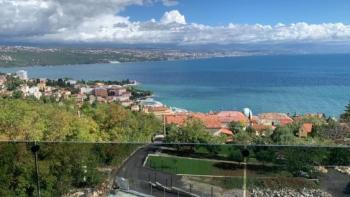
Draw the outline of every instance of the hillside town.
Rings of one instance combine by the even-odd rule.
[[[229,143],[234,141],[234,134],[239,132],[238,130],[234,130],[230,128],[230,124],[235,123],[240,124],[242,130],[246,130],[248,127],[254,130],[256,136],[264,136],[271,135],[277,126],[285,126],[291,124],[300,117],[299,116],[291,117],[285,113],[277,113],[273,112],[269,113],[263,113],[256,115],[252,115],[251,110],[247,108],[243,109],[243,112],[239,111],[225,111],[205,113],[185,112],[173,112],[169,109],[165,110],[167,107],[160,107],[156,108],[148,108],[148,110],[156,113],[159,118],[161,113],[156,110],[162,110],[164,118],[165,124],[171,124],[179,126],[184,126],[188,120],[193,119],[201,121],[205,127],[208,132],[215,136],[226,136],[226,142]],[[310,135],[312,131],[313,123],[309,122],[304,122],[300,127],[298,135],[301,138],[305,138]],[[322,114],[308,114],[303,116],[322,118]]]
[[[240,131],[244,131],[247,129],[253,130],[256,136],[270,136],[278,126],[286,126],[298,121],[306,117],[323,119],[325,114],[313,114],[297,115],[289,116],[291,114],[274,112],[267,113],[253,114],[251,109],[245,108],[241,111],[224,111],[204,113],[192,112],[175,108],[169,107],[161,103],[150,98],[151,93],[145,94],[140,90],[134,88],[135,81],[126,80],[121,82],[85,81],[78,81],[70,79],[61,79],[53,80],[44,78],[32,79],[28,78],[28,73],[24,70],[20,70],[15,73],[0,74],[0,93],[3,97],[26,98],[33,98],[39,100],[48,100],[56,102],[60,102],[66,100],[70,100],[76,103],[77,106],[81,106],[86,102],[91,104],[96,103],[110,103],[117,102],[133,111],[143,112],[147,114],[152,114],[161,121],[165,125],[174,125],[181,127],[185,125],[188,120],[199,120],[208,132],[213,136],[224,136],[226,143],[230,143],[235,142],[234,135]],[[296,134],[300,138],[306,138],[312,133],[314,122],[302,121]],[[233,123],[237,124],[237,129],[231,125]]]
[[[16,94],[21,97],[32,97],[39,100],[40,99],[48,98],[58,102],[64,100],[72,99],[79,105],[86,101],[90,103],[99,102],[104,103],[119,102],[122,106],[136,108],[132,106],[137,102],[131,99],[132,93],[128,90],[128,86],[134,85],[135,81],[128,81],[121,84],[105,84],[102,82],[90,83],[67,79],[61,79],[53,80],[44,78],[34,79],[28,78],[28,73],[22,69],[13,74],[9,73],[5,74],[0,74],[0,92],[2,96],[16,96]]]

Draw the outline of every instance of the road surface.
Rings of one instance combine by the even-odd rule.
[[[147,167],[143,166],[144,161],[149,153],[153,153],[157,148],[153,145],[148,145],[136,151],[134,155],[130,157],[118,171],[117,176],[125,178],[129,180],[130,184],[130,189],[131,189],[147,194],[151,194],[155,196],[164,196],[164,191],[160,191],[159,189],[153,188],[146,182],[150,181],[154,183],[158,182],[168,187],[172,186],[183,189],[185,188],[181,181],[181,177],[173,174],[157,171]],[[178,196],[177,194],[169,193],[165,192],[165,196]],[[188,190],[188,186],[186,189]]]

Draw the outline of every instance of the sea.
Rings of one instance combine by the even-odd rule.
[[[155,100],[159,101],[168,106],[186,109],[190,111],[203,112],[230,110],[241,110],[245,108],[250,108],[254,114],[265,112],[283,112],[293,114],[318,113],[324,113],[328,116],[339,116],[344,110],[350,99],[350,54],[333,54],[323,55],[281,55],[233,57],[187,60],[123,63],[46,66],[39,66],[0,68],[0,72],[14,72],[21,69],[27,70],[30,78],[70,78],[78,80],[118,80],[129,79],[138,81],[142,88],[153,91]]]

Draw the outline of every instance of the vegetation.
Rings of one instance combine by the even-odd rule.
[[[16,90],[22,83],[23,85],[23,81],[13,75],[7,75],[6,78],[5,86],[7,87],[7,90],[11,91]]]
[[[116,81],[112,81],[108,80],[108,81],[99,80],[83,81],[85,80],[79,81],[78,82],[78,83],[90,85],[95,85],[97,83],[102,83],[108,85],[122,85],[120,86],[134,84],[135,82],[128,79],[124,79],[126,80]]]
[[[230,123],[229,122],[228,128],[229,126],[229,129],[235,133],[243,132],[244,131],[246,127],[244,123],[240,122],[236,122],[234,121]]]
[[[129,93],[130,91],[132,95],[131,98],[132,100],[139,99],[144,99],[151,96],[152,95],[152,91],[147,90],[143,90],[138,88],[134,86],[129,86],[128,89]]]
[[[39,143],[40,149],[38,153],[39,182],[42,196],[61,196],[68,193],[74,189],[85,187],[96,189],[107,179],[108,174],[100,170],[101,167],[113,169],[121,165],[122,161],[128,157],[139,145],[125,144],[94,144],[50,143]],[[2,155],[0,158],[0,179],[1,183],[0,188],[0,196],[36,196],[37,188],[36,170],[34,160],[34,155],[31,150],[33,143],[0,143],[0,151]]]
[[[2,56],[11,57],[11,60],[6,61],[4,60],[0,61],[0,66],[20,66],[43,65],[55,65],[78,64],[108,63],[111,61],[127,62],[144,61],[151,61],[164,60],[168,57],[166,57],[160,53],[152,56],[148,55],[149,56],[142,55],[142,52],[133,52],[123,51],[84,49],[75,49],[63,48],[59,49],[31,48],[26,49],[17,49],[1,51]]]
[[[154,169],[163,171],[176,174],[182,174],[205,175],[213,175],[220,176],[218,175],[225,176],[234,175],[238,176],[242,175],[242,171],[238,164],[233,164],[237,171],[231,170],[230,171],[224,169],[224,165],[228,163],[219,162],[201,159],[187,158],[176,157],[164,156],[149,156],[146,165]]]
[[[167,129],[167,132],[166,141],[172,143],[222,143],[224,142],[224,138],[214,136],[208,132],[201,121],[196,119],[189,119],[184,126],[180,127],[178,127],[174,125],[169,125]]]
[[[91,105],[86,102],[80,109],[69,101],[62,103],[39,101],[32,99],[26,99],[0,98],[1,111],[0,116],[0,134],[3,139],[15,140],[58,141],[84,141],[88,142],[103,141],[115,141],[124,142],[128,141],[139,142],[146,142],[151,140],[152,135],[161,129],[161,123],[153,115],[145,114],[141,112],[133,112],[125,108],[118,104],[95,104]],[[80,116],[77,115],[80,110]]]
[[[350,102],[346,107],[345,105],[345,110],[343,114],[342,113],[340,117],[342,121],[346,122],[350,122]]]

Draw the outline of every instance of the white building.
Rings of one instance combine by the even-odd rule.
[[[18,79],[24,80],[28,80],[28,76],[27,71],[24,70],[20,70],[16,72],[16,75],[20,78]]]
[[[80,89],[80,93],[83,94],[92,94],[92,93],[94,89],[90,87],[81,87]]]
[[[72,85],[76,85],[77,83],[77,81],[75,80],[67,80],[66,83]]]

